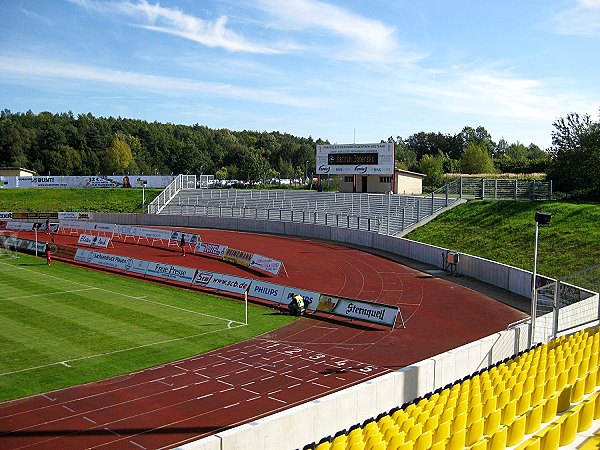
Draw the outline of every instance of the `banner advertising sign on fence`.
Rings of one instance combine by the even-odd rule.
[[[80,244],[92,246],[101,247],[107,248],[110,242],[110,238],[102,236],[96,236],[85,234],[80,234],[77,243]]]
[[[224,254],[228,247],[229,246],[207,242],[201,241],[196,244],[194,251],[197,253],[204,253],[209,254],[214,256],[223,257]]]
[[[253,254],[245,251],[234,249],[229,247],[225,252],[223,256],[223,259],[245,267],[249,267],[252,261]]]
[[[169,175],[132,175],[92,176],[20,176],[2,177],[3,181],[6,181],[5,187],[14,188],[122,188],[139,188],[143,186],[147,188],[166,188],[173,180],[175,176]],[[136,182],[139,180],[144,180],[145,184]]]
[[[304,300],[306,309],[314,311],[317,309],[318,302],[321,294],[317,292],[291,287],[286,286],[284,292],[282,303],[289,304],[293,295],[298,294],[302,296]]]
[[[73,212],[59,212],[58,215],[58,219],[61,220],[90,220],[91,218],[91,213]]]
[[[148,267],[146,274],[152,276],[172,280],[189,284],[193,282],[196,273],[196,269],[175,265],[151,262]]]
[[[211,272],[198,270],[194,279],[193,284],[206,287],[217,290],[236,293],[244,293],[250,287],[251,279],[242,277]]]
[[[285,286],[280,285],[261,281],[253,280],[248,293],[250,296],[274,302],[275,303],[281,303],[282,301],[285,289]]]
[[[0,212],[0,220],[5,219],[11,219],[12,217],[12,212]]]
[[[197,244],[199,240],[199,236],[196,234],[182,232],[176,231],[172,231],[169,239],[176,242],[180,242],[182,234],[184,237],[186,245],[187,244],[195,245]]]
[[[278,260],[272,259],[262,255],[258,254],[253,254],[251,262],[249,267],[254,268],[271,273],[275,275],[278,275],[284,262]]]
[[[12,221],[8,221],[6,227],[6,229],[14,230],[18,230],[31,231],[33,228],[34,223],[24,222]]]
[[[319,300],[316,311],[327,312],[340,316],[375,323],[386,325],[391,327],[394,326],[398,311],[398,307],[387,305],[368,302],[360,300],[355,300],[339,297],[321,294]]]
[[[145,238],[152,239],[164,240],[169,241],[171,236],[171,231],[169,230],[154,228],[132,227],[132,234],[136,236]]]
[[[99,252],[91,250],[82,249],[78,249],[75,256],[75,260],[88,263],[121,270],[125,270],[125,266],[130,258],[123,256],[116,255]]]
[[[58,219],[58,213],[54,212],[12,212],[12,219]]]

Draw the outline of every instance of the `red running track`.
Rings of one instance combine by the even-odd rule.
[[[183,258],[178,250],[115,242],[109,252],[225,273],[242,275],[346,297],[377,301],[400,306],[406,326],[391,332],[380,327],[359,325],[320,318],[303,318],[283,328],[251,340],[195,357],[116,378],[0,404],[0,448],[167,448],[182,444],[233,426],[253,420],[350,386],[462,345],[506,328],[508,324],[524,317],[523,313],[469,289],[366,252],[333,244],[295,238],[201,229],[202,240],[225,244],[237,249],[260,253],[284,261],[289,277],[274,277],[247,270],[209,257],[189,254]],[[55,236],[56,242],[74,244],[75,237]]]

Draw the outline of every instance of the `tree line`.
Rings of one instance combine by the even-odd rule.
[[[53,113],[14,113],[4,109],[0,114],[0,166],[26,167],[40,174],[77,175],[142,173],[147,174],[214,174],[217,178],[255,181],[276,178],[301,178],[315,174],[315,146],[330,143],[320,139],[298,137],[287,133],[213,129],[200,125],[180,125],[123,118],[95,117],[91,114]],[[543,150],[534,144],[509,143],[502,139],[496,142],[484,127],[464,127],[458,134],[445,134],[437,132],[418,132],[404,139],[400,136],[387,138],[395,143],[397,167],[426,174],[425,185],[429,188],[441,187],[446,173],[478,174],[483,173],[548,173],[562,192],[600,192],[600,177],[600,125],[589,117],[573,114],[555,121],[551,149]]]

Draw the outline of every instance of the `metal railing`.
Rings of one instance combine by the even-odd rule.
[[[153,200],[148,204],[148,208],[147,210],[148,214],[159,214],[176,195],[183,189],[196,189],[196,175],[182,175],[180,174]]]
[[[458,200],[444,196],[407,196],[383,194],[326,193],[267,190],[186,190],[173,199],[168,206],[161,210],[161,214],[182,215],[197,215],[299,222],[338,227],[357,229],[391,235],[402,232]]]
[[[500,179],[486,178],[460,177],[448,183],[434,192],[438,195],[444,194],[448,197],[463,198],[469,198],[489,200],[550,200],[552,197],[552,181],[516,179]]]

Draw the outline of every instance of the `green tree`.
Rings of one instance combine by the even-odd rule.
[[[423,181],[424,187],[429,188],[429,189],[436,188],[442,185],[444,181],[444,170],[443,172],[444,159],[443,155],[439,154],[435,156],[427,154],[422,156],[417,166],[417,170],[427,176]]]
[[[470,174],[487,173],[495,173],[495,167],[488,151],[484,144],[471,142],[467,146],[460,161],[460,168],[462,173]]]
[[[127,143],[123,134],[119,132],[115,136],[109,148],[107,149],[105,154],[106,158],[105,162],[108,173],[124,173],[133,161],[133,157],[131,149]]]
[[[549,172],[549,176],[553,181],[556,189],[563,192],[596,198],[600,198],[600,123],[592,121],[589,115],[579,116],[576,112],[554,122],[555,131],[551,134],[553,146],[551,150],[552,158]]]

